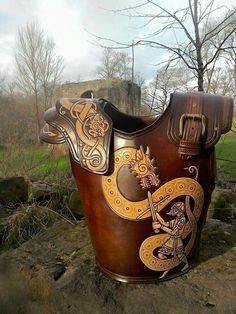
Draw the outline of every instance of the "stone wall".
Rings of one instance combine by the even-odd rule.
[[[140,88],[137,84],[133,84],[129,81],[118,79],[102,80],[94,80],[76,83],[69,83],[61,85],[62,86],[56,90],[55,97],[81,98],[79,97],[90,98],[104,98],[110,101],[115,105],[122,111],[130,114],[134,114],[138,112],[140,107],[140,103],[141,93]]]

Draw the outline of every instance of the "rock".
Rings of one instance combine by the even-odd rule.
[[[23,178],[25,177],[9,177],[11,178],[0,179],[0,204],[12,204],[26,202],[28,199],[29,186],[28,182]]]
[[[73,191],[70,196],[69,199],[68,206],[70,210],[71,210],[73,214],[77,219],[81,219],[83,216],[83,212],[80,197],[80,195],[78,191]]]
[[[35,181],[31,183],[30,190],[30,202],[40,202],[48,200],[56,199],[60,198],[59,192],[57,192],[55,188],[53,186],[43,182],[39,181]]]
[[[208,257],[210,255],[214,253],[217,254],[221,254],[228,250],[229,246],[233,248],[235,246],[234,243],[236,243],[236,231],[235,226],[215,219],[208,219],[206,224],[204,227],[202,234],[201,241],[203,245],[202,251],[204,257]],[[205,249],[206,247],[208,251],[204,251]]]
[[[211,203],[209,207],[208,214],[208,218],[212,218],[221,220],[222,221],[229,221],[233,218],[233,214],[235,210],[236,206],[236,194],[231,191],[227,189],[223,189],[217,188],[212,193]]]
[[[40,203],[40,205],[45,205],[56,211],[65,205],[68,206],[69,199],[69,195],[72,193],[70,192],[75,190],[75,187],[71,184],[71,180],[66,180],[63,185],[54,184],[50,184],[43,182],[39,181],[35,181],[31,183],[30,192],[30,196],[29,203]]]
[[[236,245],[236,231],[234,226],[217,220],[207,220],[203,232],[200,263],[186,274],[172,280],[156,284],[123,284],[112,280],[103,276],[97,267],[85,223],[83,219],[73,226],[65,222],[59,222],[16,249],[5,253],[0,256],[0,308],[2,313],[53,313],[73,314],[96,313],[106,314],[113,313],[119,314],[190,313],[234,313],[236,306],[236,262],[234,249]],[[228,239],[223,246],[218,241]]]
[[[38,268],[18,265],[3,258],[0,262],[0,305],[1,313],[7,314],[16,313],[33,314],[50,313],[58,313],[57,311],[56,298],[57,292],[55,288],[54,281],[43,268],[37,267]]]

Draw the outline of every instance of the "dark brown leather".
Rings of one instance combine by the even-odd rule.
[[[228,97],[225,97],[200,93],[185,94],[181,93],[175,93],[173,99],[173,104],[171,112],[171,116],[169,121],[168,134],[169,139],[176,145],[179,147],[179,154],[181,158],[190,158],[199,154],[201,150],[211,147],[217,143],[222,133],[227,133],[231,127],[233,110],[233,100]]]
[[[170,279],[186,272],[195,264],[199,252],[200,234],[214,187],[215,173],[215,162],[214,145],[219,138],[221,132],[227,132],[232,121],[232,101],[227,98],[203,94],[178,94],[174,93],[168,107],[161,117],[150,125],[144,120],[122,114],[111,104],[105,100],[91,101],[96,103],[98,109],[104,117],[110,116],[114,124],[107,172],[102,175],[88,171],[80,165],[71,152],[71,167],[80,193],[84,211],[94,249],[97,262],[102,271],[107,275],[117,280],[127,282],[141,282]],[[56,128],[65,139],[75,123],[68,114],[66,124],[54,109],[49,110],[45,116],[47,121],[51,126]],[[204,115],[205,123],[205,131],[201,116],[194,119],[190,116],[184,119],[182,136],[178,135],[181,116],[185,114],[191,114]],[[179,158],[180,149],[181,155],[194,156],[194,158]],[[55,143],[55,139],[49,136],[47,141]],[[83,103],[83,101],[73,100],[73,103]],[[68,133],[62,133],[66,125]],[[191,153],[186,152],[189,145]],[[80,134],[76,133],[79,141]],[[62,140],[59,135],[58,141]],[[196,101],[197,105],[193,106]]]

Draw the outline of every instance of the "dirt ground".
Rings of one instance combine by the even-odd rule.
[[[203,231],[201,246],[201,254],[198,265],[183,276],[165,282],[153,284],[127,284],[119,283],[107,278],[101,274],[95,263],[91,245],[88,236],[87,228],[83,219],[75,227],[65,222],[60,222],[16,249],[5,253],[0,256],[0,314],[6,314],[21,313],[28,314],[59,314],[85,314],[96,313],[100,314],[121,313],[129,314],[180,313],[236,313],[236,226],[232,224],[227,224],[216,220],[208,219]]]

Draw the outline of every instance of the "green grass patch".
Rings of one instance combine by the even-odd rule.
[[[37,148],[29,149],[28,150],[24,149],[16,151],[10,151],[0,152],[0,177],[4,177],[17,176],[21,175],[29,178],[33,180],[62,181],[65,176],[71,176],[70,161],[68,155],[64,156],[55,156],[53,153],[53,146],[48,146],[44,145]],[[230,177],[236,178],[236,164],[225,160],[231,160],[236,161],[236,134],[230,130],[230,132],[222,136],[216,147],[216,156],[222,160],[217,160],[217,166],[220,171]],[[236,117],[234,117],[234,123],[236,126]]]
[[[52,157],[47,159],[44,159],[42,163],[39,164],[36,168],[32,170],[31,175],[32,178],[43,180],[46,176],[49,180],[51,178],[52,180],[55,176],[58,177],[62,177],[70,172],[70,164],[69,157],[67,156],[60,156],[56,157]]]
[[[222,136],[219,142],[217,143],[216,148],[216,157],[220,159],[217,160],[217,167],[220,172],[223,173],[229,177],[227,178],[231,178],[235,179],[236,177],[236,135],[234,132],[230,131],[230,132]],[[236,124],[236,116],[234,119],[234,124]],[[222,159],[224,160],[219,160]]]
[[[44,180],[45,178],[50,181],[54,179],[54,177],[62,177],[70,172],[70,161],[68,156],[54,156],[52,149],[45,146],[34,149],[26,150],[24,149],[16,151],[10,151],[0,152],[0,177],[20,176],[24,176],[34,180]]]

